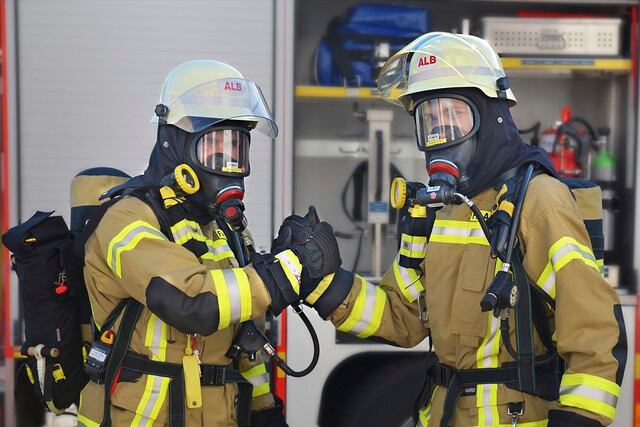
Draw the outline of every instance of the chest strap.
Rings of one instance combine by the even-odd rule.
[[[503,384],[512,389],[519,390],[518,368],[516,362],[507,362],[498,368],[468,369],[456,369],[440,363],[435,364],[427,371],[427,379],[431,382],[432,386],[436,385],[447,388],[440,427],[448,427],[452,420],[457,400],[465,388],[475,387],[479,384]],[[534,393],[528,392],[549,401],[558,399],[559,387],[560,359],[556,353],[535,357],[535,368],[537,389]],[[427,402],[420,402],[420,407],[424,407]],[[425,395],[430,396],[430,392]]]

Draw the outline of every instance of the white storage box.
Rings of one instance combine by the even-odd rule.
[[[621,46],[620,42],[622,20],[618,18],[530,18],[508,17],[483,17],[482,21],[484,38],[489,41],[499,54],[514,55],[578,55],[611,56],[620,55]]]

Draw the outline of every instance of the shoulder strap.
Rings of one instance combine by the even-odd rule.
[[[125,306],[120,328],[115,339],[108,364],[105,372],[104,391],[104,407],[103,418],[100,427],[111,427],[111,422],[110,413],[112,388],[117,382],[121,367],[129,348],[134,329],[142,309],[142,304],[132,298],[125,300]]]

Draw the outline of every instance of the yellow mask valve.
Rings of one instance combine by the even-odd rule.
[[[199,180],[195,172],[189,165],[185,164],[179,164],[174,170],[174,174],[176,182],[181,191],[188,195],[194,194],[200,189],[200,185]]]
[[[395,209],[400,209],[404,206],[406,202],[407,188],[406,180],[401,177],[397,177],[392,180],[390,191],[390,202],[391,206]]]

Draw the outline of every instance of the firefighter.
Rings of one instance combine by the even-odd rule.
[[[294,246],[298,256],[288,249],[274,254],[253,254],[253,264],[244,262],[251,254],[252,241],[244,229],[244,178],[250,174],[249,145],[252,131],[257,130],[274,139],[278,131],[259,87],[231,66],[214,60],[194,60],[177,65],[166,78],[154,119],[158,124],[157,139],[144,174],[110,190],[100,212],[87,223],[84,274],[95,322],[100,332],[91,349],[87,364],[92,379],[82,392],[78,419],[80,426],[133,425],[203,426],[268,425],[274,427],[286,425],[280,404],[276,403],[269,387],[269,376],[263,360],[232,360],[226,356],[241,322],[262,318],[269,308],[275,315],[297,299],[302,287],[300,262],[316,267],[316,274],[327,275],[339,266],[337,246],[330,226],[325,223],[308,236],[312,239],[328,240],[333,246],[333,257],[313,241]]]
[[[626,338],[619,298],[601,274],[582,215],[568,187],[558,179],[544,152],[522,142],[509,110],[516,102],[498,56],[486,41],[473,36],[435,32],[422,35],[391,58],[380,71],[380,91],[389,100],[401,105],[415,120],[418,147],[424,154],[432,185],[468,196],[495,227],[500,225],[491,219],[500,210],[513,212],[507,203],[502,205],[509,183],[518,182],[527,165],[534,165],[537,173],[531,180],[523,202],[517,236],[524,274],[541,293],[532,291],[533,320],[516,325],[512,309],[495,313],[480,304],[500,270],[518,275],[518,267],[503,265],[495,255],[477,217],[470,211],[466,203],[446,204],[440,208],[414,206],[402,227],[401,249],[378,286],[342,269],[322,281],[306,301],[316,306],[321,317],[331,320],[338,330],[364,338],[377,337],[404,347],[414,347],[429,335],[438,358],[428,364],[426,385],[419,399],[418,426],[558,426],[580,427],[608,425],[614,420],[626,358]],[[313,215],[286,219],[273,246],[280,250],[297,242],[295,236],[309,234],[319,220]],[[535,370],[521,370],[521,356],[526,340],[519,341],[515,352],[516,328],[532,327],[531,354],[535,356]],[[535,386],[524,385],[526,372],[535,372]],[[507,328],[508,343],[501,331],[503,324]]]

